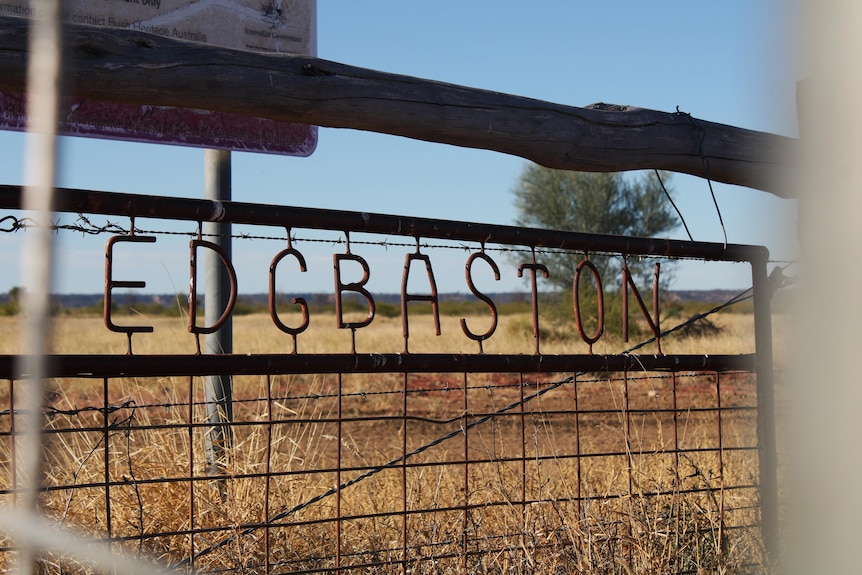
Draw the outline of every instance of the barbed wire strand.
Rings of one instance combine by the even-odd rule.
[[[128,235],[129,230],[113,222],[108,222],[101,226],[92,223],[86,217],[79,215],[79,223],[73,224],[52,223],[49,227],[55,232],[64,231],[78,232],[87,235],[96,235],[107,233]],[[17,218],[11,215],[0,218],[0,225],[6,222],[12,222],[6,227],[0,227],[0,232],[11,233],[40,226],[30,218]],[[230,234],[201,234],[201,237],[213,238],[220,237],[229,237],[242,240],[286,241],[286,236],[256,235],[241,232]],[[385,239],[376,241],[352,239],[349,243],[358,245],[379,246],[384,248],[397,247],[416,248],[416,242],[402,242]],[[135,227],[133,232],[138,235],[150,235],[181,236],[193,238],[199,236],[197,231],[184,231],[154,230]],[[446,249],[464,251],[474,250],[474,246],[462,243],[458,245],[425,242],[418,245],[422,249]],[[295,242],[316,243],[343,245],[347,239],[342,236],[329,239],[292,236],[291,240]],[[533,249],[510,246],[486,246],[484,250],[500,253],[518,253],[531,254]],[[583,250],[552,248],[535,248],[536,253],[549,255],[560,254],[581,254]],[[621,257],[620,253],[598,251],[589,253],[614,257]],[[676,256],[669,259],[703,261],[702,257],[684,257]],[[770,262],[784,263],[788,260],[770,260]],[[726,231],[724,237],[724,246],[727,247]]]

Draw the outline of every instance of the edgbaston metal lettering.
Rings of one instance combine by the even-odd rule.
[[[238,281],[232,263],[216,245],[198,238],[190,241],[189,318],[188,332],[196,334],[211,333],[219,329],[232,313],[238,293]],[[374,297],[366,287],[372,270],[364,258],[350,251],[348,243],[347,252],[333,255],[334,296],[337,328],[357,330],[369,326],[375,318],[376,308]],[[604,334],[604,292],[602,279],[595,265],[585,257],[577,266],[572,283],[572,307],[577,330],[582,340],[591,348]],[[197,271],[198,251],[207,248],[216,253],[227,270],[231,285],[230,301],[218,320],[211,326],[197,325]],[[439,312],[439,297],[430,256],[420,253],[418,249],[405,255],[400,294],[403,332],[406,353],[409,336],[408,302],[424,302],[431,305],[436,334],[441,335]],[[146,281],[134,279],[116,280],[113,276],[114,246],[120,242],[155,243],[156,237],[129,235],[109,238],[106,248],[104,314],[105,325],[109,330],[128,334],[152,332],[153,326],[123,326],[113,323],[111,305],[113,289],[144,289]],[[280,318],[275,304],[277,267],[289,256],[297,262],[300,274],[307,271],[306,261],[302,253],[290,245],[275,255],[269,267],[269,312],[274,325],[281,331],[295,337],[306,330],[310,323],[309,306],[303,298],[292,298],[291,303],[298,306],[303,319],[298,326],[288,326]],[[655,339],[660,353],[659,292],[659,264],[654,265],[653,308],[651,315],[623,257],[621,294],[623,307],[623,339],[628,341],[628,296],[632,293]],[[460,326],[466,337],[478,343],[483,354],[483,342],[491,338],[497,328],[497,307],[492,298],[478,289],[474,283],[473,266],[478,259],[490,266],[495,282],[500,280],[499,266],[483,251],[470,254],[465,265],[465,278],[467,287],[473,296],[487,305],[491,316],[491,325],[484,333],[476,334],[468,328],[466,319],[460,319]],[[532,292],[531,307],[535,345],[535,353],[539,353],[539,278],[549,278],[548,268],[537,261],[534,250],[532,260],[521,264],[516,271],[519,278],[527,271]],[[595,314],[597,325],[592,334],[586,334],[584,326],[584,312],[579,294],[583,273],[590,275],[597,294]],[[354,293],[366,302],[368,316],[358,321],[345,321],[344,293]],[[424,265],[428,284],[428,293],[408,293],[408,279],[414,263]],[[358,265],[363,275],[358,281],[344,282],[341,266],[347,262]]]

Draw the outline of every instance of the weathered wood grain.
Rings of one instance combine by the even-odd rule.
[[[687,114],[599,104],[582,108],[371,70],[309,57],[255,53],[182,42],[130,30],[67,26],[65,41],[66,94],[101,101],[196,108],[329,127],[365,130],[516,155],[551,168],[601,172],[656,168],[696,175],[789,197],[789,188],[782,185],[795,162],[797,143],[794,139],[695,119]],[[0,91],[21,92],[25,87],[27,21],[15,18],[0,18]]]

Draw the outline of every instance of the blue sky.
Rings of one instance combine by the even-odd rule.
[[[678,108],[701,119],[796,137],[794,45],[795,19],[778,0],[714,2],[554,2],[464,1],[402,2],[323,2],[318,3],[318,56],[348,64],[525,96],[575,106],[603,102],[669,111]],[[318,148],[310,158],[233,153],[233,199],[241,201],[342,209],[508,224],[515,220],[511,190],[526,161],[512,156],[350,130],[320,129]],[[191,148],[76,138],[62,138],[59,186],[186,197],[203,197],[203,151]],[[747,188],[714,184],[730,242],[767,245],[775,259],[795,258],[796,202]],[[124,279],[145,279],[148,292],[184,291],[188,281],[187,241],[160,237],[158,242],[129,255]],[[59,266],[54,292],[102,292],[105,236],[84,238],[70,232],[58,235]],[[676,200],[696,240],[722,242],[722,233],[705,180],[677,174],[673,180]],[[283,247],[279,242],[237,240],[233,246],[241,293],[266,291],[268,262]],[[691,262],[678,267],[675,287],[683,289],[744,288],[751,282],[746,266]],[[398,292],[405,248],[378,255],[371,246],[353,251],[367,258],[372,268],[371,291]],[[331,253],[343,251],[342,246],[306,244],[310,270],[289,291],[332,291]],[[0,131],[0,176],[6,184],[22,183],[23,134]],[[441,291],[466,291],[463,276],[464,252],[444,250],[431,254]],[[0,234],[0,290],[6,291],[20,282],[19,235]],[[485,289],[501,291],[525,287],[501,256],[503,279]],[[254,229],[265,236],[278,230]],[[685,237],[681,227],[670,235]]]

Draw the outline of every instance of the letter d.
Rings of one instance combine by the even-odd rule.
[[[208,334],[216,332],[224,323],[233,311],[237,296],[237,279],[234,267],[221,248],[216,243],[195,239],[190,241],[190,280],[189,303],[189,321],[188,332],[196,334]],[[197,293],[197,247],[203,247],[213,250],[218,256],[228,272],[230,284],[230,293],[227,306],[217,321],[211,326],[196,326]]]

